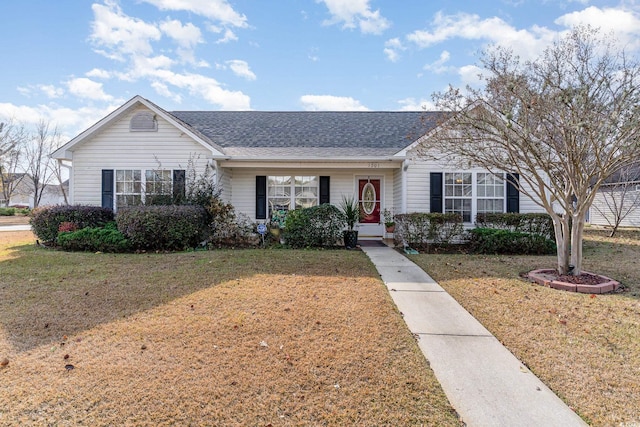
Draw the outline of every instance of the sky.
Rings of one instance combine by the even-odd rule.
[[[33,124],[43,119],[58,127],[62,135],[71,138],[138,94],[167,110],[367,111],[388,111],[433,109],[431,95],[450,86],[478,85],[480,51],[496,44],[511,48],[523,59],[534,59],[544,48],[578,24],[589,24],[613,33],[627,51],[636,55],[640,49],[640,0],[605,1],[591,0],[438,0],[23,0],[15,1],[3,0],[0,9],[0,53],[3,60],[0,69],[0,120]]]

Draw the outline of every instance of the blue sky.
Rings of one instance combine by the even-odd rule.
[[[0,13],[0,30],[3,65],[0,69],[0,120],[11,119],[29,124],[44,119],[58,125],[64,135],[71,138],[138,93],[167,110],[415,110],[430,106],[431,94],[446,87],[477,83],[478,52],[492,43],[511,47],[524,58],[533,58],[551,42],[577,24],[591,24],[613,32],[627,50],[636,54],[640,45],[640,3],[634,0],[612,1],[580,0],[485,0],[481,1],[441,0],[55,0],[4,1]]]

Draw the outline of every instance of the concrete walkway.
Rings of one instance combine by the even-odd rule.
[[[26,231],[31,230],[31,226],[29,225],[4,225],[0,226],[0,232],[3,231]]]
[[[419,345],[451,403],[467,426],[586,426],[587,424],[520,362],[488,331],[417,265],[390,247],[370,247],[362,246],[363,250],[375,265],[411,332],[417,335]]]

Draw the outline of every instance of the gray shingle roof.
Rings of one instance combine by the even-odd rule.
[[[427,131],[435,126],[442,113],[432,112],[269,112],[248,111],[236,112],[213,111],[177,111],[169,113],[208,138],[214,144],[223,148],[225,154],[233,156],[293,156],[306,157],[357,156],[389,156],[405,148]]]

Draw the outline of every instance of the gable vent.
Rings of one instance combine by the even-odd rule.
[[[153,113],[149,112],[139,112],[134,115],[131,119],[130,124],[130,131],[134,132],[137,131],[144,131],[148,132],[153,131],[157,131],[157,122],[156,117]]]

